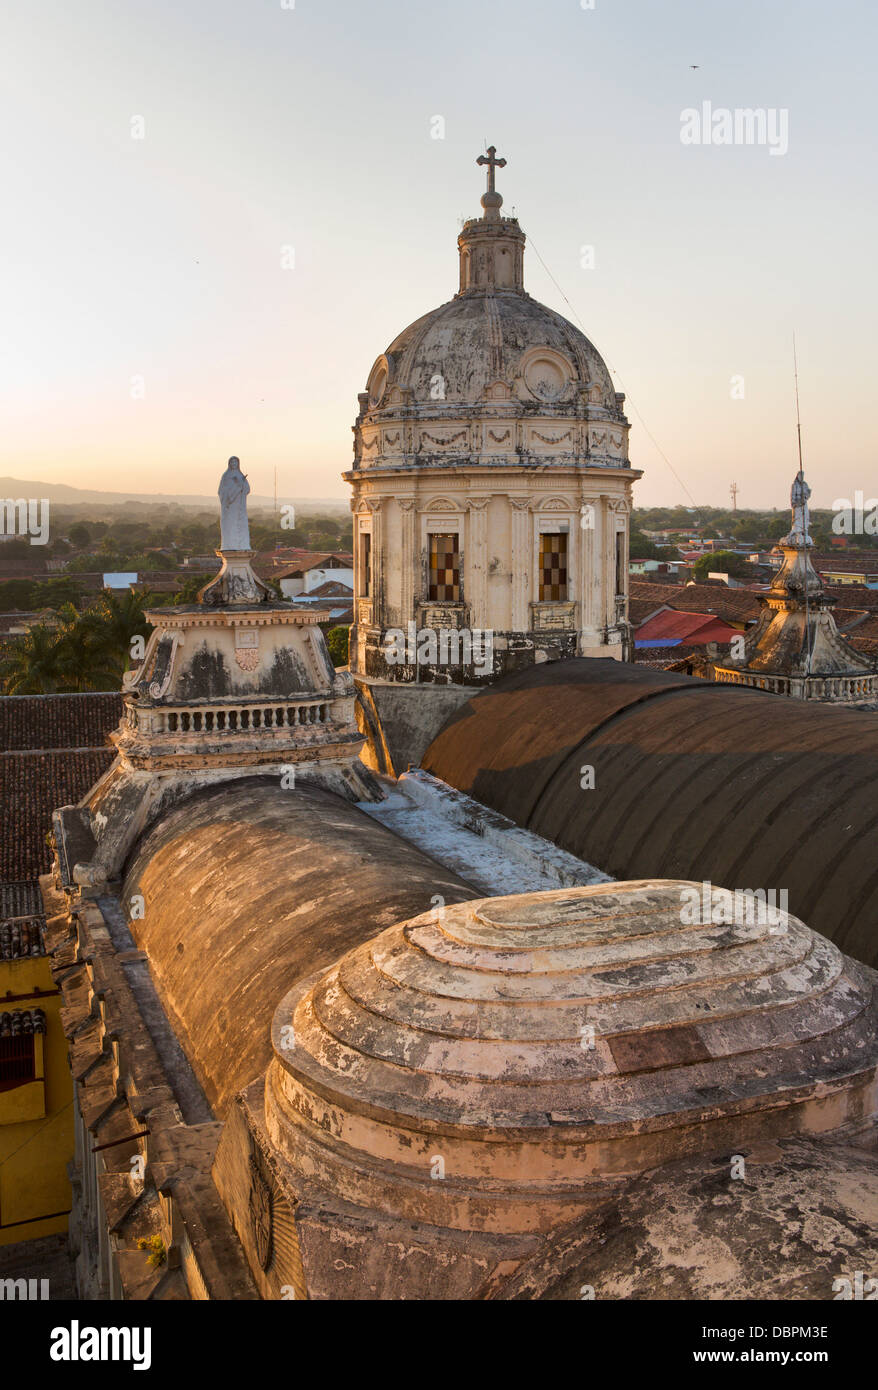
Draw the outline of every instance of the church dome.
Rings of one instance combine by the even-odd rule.
[[[273,1019],[273,1056],[265,1092],[265,1124],[289,1164],[349,1202],[440,1226],[499,1233],[546,1231],[591,1209],[620,1180],[680,1157],[780,1135],[832,1129],[873,1110],[878,1034],[872,974],[787,913],[729,912],[725,898],[702,910],[702,884],[639,881],[480,900],[448,906],[400,924],[348,952],[334,968],[288,993]]]
[[[437,412],[437,405],[490,405],[501,397],[492,388],[507,379],[520,400],[538,412],[549,406],[568,410],[581,390],[589,388],[590,398],[609,411],[616,411],[615,391],[607,367],[589,339],[565,318],[522,291],[498,291],[493,295],[470,289],[418,319],[403,330],[374,365],[368,381],[369,407],[378,411],[392,387],[410,392],[411,403]]]
[[[466,460],[483,466],[508,462],[628,468],[628,423],[623,411],[624,395],[616,392],[607,366],[587,336],[560,314],[533,299],[524,289],[523,261],[526,236],[516,219],[501,216],[502,197],[493,187],[493,166],[506,163],[491,158],[488,190],[481,200],[485,215],[465,222],[458,238],[460,266],[459,290],[455,297],[409,324],[375,361],[359,399],[360,409],[355,426],[355,468],[374,470]],[[541,418],[550,429],[534,434]]]

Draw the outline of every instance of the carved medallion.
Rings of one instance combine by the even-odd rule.
[[[259,662],[259,636],[258,629],[235,629],[235,658],[239,668],[249,673],[256,670]]]
[[[250,1218],[254,1236],[257,1257],[263,1270],[267,1269],[271,1261],[273,1238],[273,1201],[271,1189],[255,1156],[251,1154],[250,1161],[251,1187],[249,1201]]]

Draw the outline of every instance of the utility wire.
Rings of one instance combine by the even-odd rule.
[[[689,490],[654,437],[634,402],[630,400],[624,383],[616,368],[609,364],[610,368],[623,390],[626,390],[626,402],[630,402],[630,407],[659,455],[663,460],[700,517],[700,508]],[[575,308],[543,259],[532,238],[529,233],[528,241],[537,258],[584,333],[587,331]]]

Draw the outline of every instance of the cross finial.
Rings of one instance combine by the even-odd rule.
[[[489,147],[486,155],[480,155],[476,161],[479,166],[488,165],[487,182],[487,192],[491,194],[495,193],[495,168],[500,167],[505,167],[507,161],[503,158],[496,158],[496,147],[493,145]]]

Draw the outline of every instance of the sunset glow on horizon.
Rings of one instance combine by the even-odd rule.
[[[406,325],[456,293],[459,220],[478,215],[484,180],[475,157],[492,142],[509,161],[496,177],[506,213],[517,215],[526,234],[525,288],[584,329],[627,392],[636,505],[725,504],[734,479],[740,507],[785,507],[797,463],[791,339],[797,338],[806,468],[816,508],[874,487],[873,442],[861,419],[873,397],[875,300],[872,70],[876,17],[863,3],[713,6],[686,0],[669,7],[645,0],[561,0],[412,7],[390,0],[369,5],[189,0],[143,7],[92,0],[87,7],[20,7],[7,19],[2,178],[6,207],[3,231],[2,476],[91,488],[211,495],[228,455],[239,454],[256,494],[289,496],[346,500],[356,402],[375,359]],[[788,150],[682,141],[681,113],[704,106],[788,113]]]

